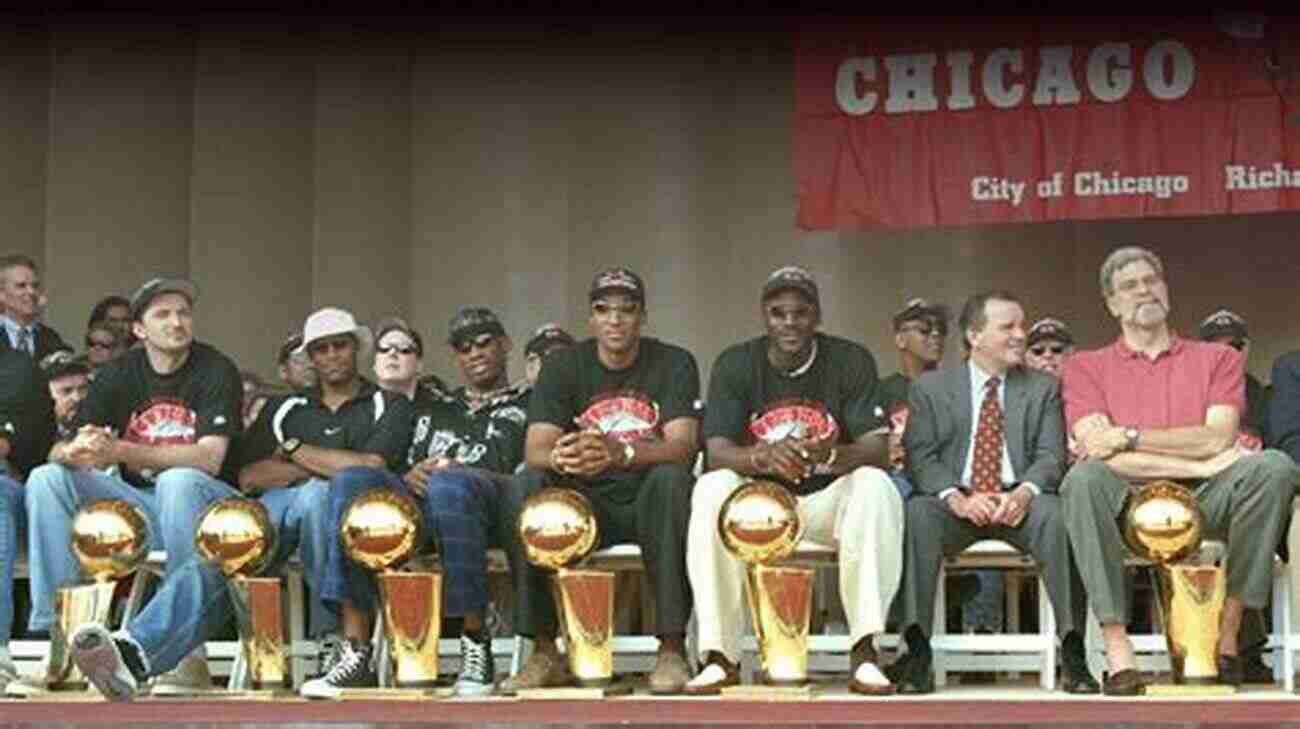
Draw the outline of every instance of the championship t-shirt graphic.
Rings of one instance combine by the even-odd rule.
[[[182,401],[175,398],[157,397],[146,401],[130,416],[124,437],[130,442],[148,445],[168,445],[191,444],[196,441],[197,414]]]
[[[623,443],[629,443],[659,437],[660,411],[658,404],[645,394],[635,390],[619,390],[596,395],[575,421],[582,429],[594,429]]]
[[[758,442],[775,443],[786,438],[815,440],[833,443],[838,441],[839,427],[831,413],[822,403],[805,399],[784,399],[768,405],[763,412],[753,416],[749,425],[749,432]]]

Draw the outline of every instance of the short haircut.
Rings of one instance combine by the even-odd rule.
[[[118,306],[130,309],[130,301],[121,295],[109,295],[99,301],[92,310],[87,323],[88,329],[96,324],[103,322],[107,320],[107,313],[109,309]]]
[[[970,343],[965,333],[971,329],[982,330],[987,323],[986,306],[987,302],[991,300],[1005,301],[1020,304],[1020,299],[1014,294],[1006,290],[989,290],[972,295],[966,300],[963,306],[958,320],[963,348],[970,352]]]
[[[1137,261],[1147,261],[1158,274],[1163,276],[1164,271],[1161,259],[1154,253],[1148,249],[1137,246],[1126,246],[1118,249],[1109,254],[1101,266],[1099,276],[1100,287],[1104,298],[1109,298],[1114,294],[1113,278],[1114,274],[1121,269]]]
[[[33,258],[24,254],[13,253],[0,256],[0,275],[5,275],[10,269],[18,267],[24,267],[29,269],[38,274],[40,269]]]

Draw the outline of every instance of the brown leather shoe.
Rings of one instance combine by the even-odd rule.
[[[681,692],[690,696],[712,696],[720,694],[722,688],[739,685],[740,681],[739,672],[739,666],[730,662],[720,652],[710,651],[706,657],[706,662],[694,679],[687,681]]]
[[[499,684],[498,693],[508,696],[514,695],[520,690],[540,688],[566,687],[573,685],[574,680],[563,657],[555,653],[534,651],[520,671]]]
[[[892,695],[896,693],[896,688],[892,683],[884,684],[870,683],[859,681],[857,677],[858,669],[864,664],[868,663],[879,667],[877,655],[868,636],[853,647],[850,657],[850,677],[848,687],[850,691],[863,695],[880,696]]]
[[[1103,684],[1103,694],[1109,696],[1135,696],[1145,694],[1146,685],[1137,669],[1126,669],[1115,673],[1107,675]]]
[[[691,678],[690,669],[684,657],[679,652],[661,652],[658,656],[655,668],[649,677],[649,688],[651,693],[657,695],[670,695],[681,694],[687,683]]]

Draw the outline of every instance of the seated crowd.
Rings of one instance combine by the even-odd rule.
[[[557,619],[545,571],[527,562],[515,525],[525,499],[557,479],[580,487],[593,505],[602,546],[630,542],[641,547],[659,650],[647,685],[654,694],[712,695],[740,682],[745,566],[723,546],[716,524],[727,496],[754,478],[780,482],[795,494],[805,538],[835,547],[851,657],[848,688],[870,696],[934,691],[930,633],[942,560],[983,539],[1001,540],[1032,556],[1042,571],[1061,642],[1061,689],[1073,693],[1139,694],[1145,688],[1127,632],[1132,599],[1119,520],[1132,484],[1168,478],[1190,486],[1203,511],[1207,535],[1227,540],[1227,594],[1217,645],[1220,681],[1240,684],[1261,639],[1276,546],[1283,546],[1300,471],[1300,351],[1278,358],[1270,390],[1246,373],[1247,322],[1227,309],[1206,317],[1195,340],[1171,329],[1169,290],[1160,258],[1144,248],[1116,249],[1100,266],[1100,293],[1120,332],[1113,343],[1079,352],[1068,324],[1050,317],[1028,326],[1023,303],[1010,291],[988,291],[967,298],[956,320],[964,356],[958,365],[939,367],[950,322],[946,308],[915,298],[892,318],[900,372],[881,380],[874,355],[857,342],[821,331],[822,300],[815,278],[796,265],[776,269],[757,289],[762,335],[730,345],[715,361],[704,398],[696,359],[684,348],[642,334],[650,299],[643,279],[625,268],[597,272],[588,291],[590,338],[579,341],[551,323],[536,330],[525,346],[527,378],[512,383],[506,367],[514,343],[490,308],[463,307],[448,322],[447,343],[464,383],[454,388],[424,372],[425,342],[416,328],[395,317],[366,327],[340,307],[314,311],[277,351],[279,386],[271,389],[212,345],[193,338],[199,292],[183,278],[153,278],[128,297],[108,297],[94,308],[80,357],[42,319],[46,303],[35,262],[18,254],[0,258],[0,687],[11,696],[31,696],[52,690],[49,673],[20,678],[9,655],[15,560],[27,553],[31,633],[51,631],[57,590],[81,579],[70,545],[73,515],[95,498],[125,499],[146,515],[152,547],[167,551],[164,580],[142,609],[118,630],[87,623],[69,639],[73,661],[109,699],[125,700],[145,690],[176,694],[211,684],[203,645],[230,625],[233,610],[221,571],[194,554],[195,521],[213,501],[236,495],[262,502],[276,530],[276,563],[296,555],[313,598],[309,632],[323,647],[322,674],[301,686],[303,696],[325,698],[378,683],[371,637],[378,601],[374,577],[344,556],[337,534],[348,500],[370,488],[409,494],[422,511],[425,543],[436,544],[444,576],[444,636],[459,638],[463,659],[454,692],[466,697],[572,684],[573,678],[556,645]],[[486,552],[503,549],[511,565],[514,633],[534,639],[536,648],[518,673],[498,683],[491,652],[494,618]],[[1001,632],[1002,587],[997,572],[981,572],[962,606],[965,628]],[[1102,684],[1088,671],[1083,638],[1089,605],[1100,623],[1108,671]],[[875,639],[885,631],[901,633],[904,654],[885,666]],[[685,636],[692,613],[698,624],[698,655],[687,655]]]

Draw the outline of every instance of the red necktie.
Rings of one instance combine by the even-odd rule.
[[[998,399],[999,378],[994,377],[987,380],[985,396],[981,407],[977,428],[972,465],[972,487],[976,492],[997,493],[1002,490],[1001,474],[1002,468],[1003,434],[1002,414]]]

